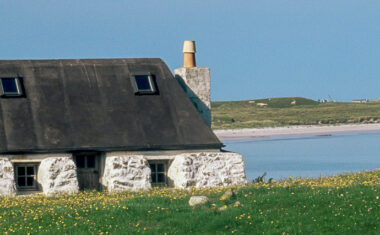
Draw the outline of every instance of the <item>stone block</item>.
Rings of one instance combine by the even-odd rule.
[[[14,195],[16,192],[16,188],[14,176],[14,171],[12,163],[6,158],[0,158],[0,196],[7,196]]]
[[[116,191],[137,190],[151,189],[150,179],[151,171],[147,161],[143,155],[132,155],[127,153],[123,154],[119,152],[113,156],[112,152],[106,154],[104,174],[102,178],[102,183],[106,189],[110,192]]]
[[[57,154],[57,156],[47,158],[42,160],[38,169],[38,178],[37,180],[41,186],[42,190],[45,195],[49,195],[67,193],[75,193],[79,191],[78,181],[77,176],[76,166],[72,158],[71,154]]]
[[[208,201],[209,203],[209,198],[206,196],[192,196],[189,200],[189,202],[188,202],[190,206],[194,206],[206,204]]]
[[[176,156],[168,170],[168,176],[176,188],[189,188],[193,186],[197,188],[207,187],[228,186],[247,183],[244,167],[244,162],[240,154],[228,152],[202,152],[198,153],[185,153]],[[193,164],[188,165],[189,161]]]

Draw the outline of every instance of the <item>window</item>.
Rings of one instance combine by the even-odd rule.
[[[96,155],[83,155],[79,156],[76,156],[75,161],[76,159],[76,166],[81,169],[86,168],[95,168],[96,164]]]
[[[149,161],[149,163],[151,171],[151,182],[152,186],[163,186],[167,185],[167,161]]]
[[[1,90],[0,88],[1,96],[21,96],[23,95],[21,83],[19,78],[0,78],[1,83],[0,81]]]
[[[38,189],[38,185],[36,180],[37,174],[37,164],[16,164],[15,167],[16,180],[17,188],[21,190],[36,190]]]
[[[132,77],[132,82],[135,92],[135,94],[157,94],[157,91],[155,83],[154,76],[149,73],[145,74],[133,74]]]

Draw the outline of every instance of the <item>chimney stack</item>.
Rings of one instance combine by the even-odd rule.
[[[211,127],[211,111],[210,88],[210,69],[207,67],[196,67],[195,56],[196,49],[195,46],[195,41],[184,41],[183,47],[184,59],[184,67],[175,69],[174,71],[175,77],[182,87],[191,101],[202,116],[206,123]]]
[[[183,47],[184,59],[184,66],[185,68],[189,68],[196,67],[195,54],[196,50],[195,45],[195,41],[184,41]]]

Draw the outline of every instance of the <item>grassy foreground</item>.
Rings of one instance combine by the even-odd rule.
[[[380,122],[380,102],[368,103],[351,103],[347,102],[327,103],[320,103],[309,99],[296,97],[288,98],[276,98],[256,100],[212,102],[212,111],[213,119],[212,128],[217,129],[250,128],[273,127],[295,125],[309,125],[332,124],[367,123],[375,123]]]
[[[0,198],[0,233],[5,234],[89,234],[132,234],[136,233],[157,234],[184,234],[188,233],[205,234],[316,234],[379,234],[380,207],[380,169],[360,173],[315,179],[293,179],[272,183],[256,183],[232,188],[236,195],[227,200],[222,200],[221,196],[227,188],[220,188],[184,191],[185,190],[158,189],[142,192],[131,192],[110,194],[99,192],[84,192],[79,194],[54,197],[35,196],[31,197],[6,197]],[[194,208],[189,207],[188,202],[191,195],[206,195],[212,200],[208,204]],[[221,206],[226,210],[220,211]],[[239,200],[239,205],[235,204]]]

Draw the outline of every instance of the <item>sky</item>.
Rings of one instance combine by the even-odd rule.
[[[380,99],[380,1],[374,0],[359,1],[355,0],[321,0],[317,1],[305,0],[193,0],[189,1],[175,0],[123,0],[59,0],[0,0],[0,59],[120,58],[158,57],[163,59],[172,71],[183,64],[182,46],[184,40],[195,40],[197,49],[196,57],[198,66],[211,67],[211,97],[213,101],[230,100],[243,100],[274,97],[305,97],[317,100],[331,97],[335,100],[348,101],[361,98]]]

